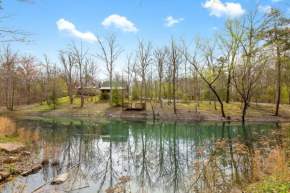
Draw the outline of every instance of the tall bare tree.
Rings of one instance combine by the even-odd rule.
[[[20,72],[25,82],[26,93],[27,99],[27,104],[29,105],[31,102],[31,85],[33,78],[35,78],[38,72],[37,69],[37,61],[36,57],[35,57],[31,55],[26,55],[22,56],[19,63],[20,63]]]
[[[4,97],[4,102],[8,110],[13,111],[14,109],[15,92],[16,88],[17,80],[17,73],[18,55],[17,53],[12,51],[10,45],[6,45],[8,46],[3,46],[3,49],[1,53],[1,77],[0,75]]]
[[[70,53],[66,52],[61,50],[60,52],[59,50],[59,59],[62,65],[62,69],[61,71],[66,83],[67,87],[67,89],[70,101],[70,104],[73,104],[73,90],[72,92],[73,83],[75,79],[75,63],[74,59]]]
[[[178,113],[177,112],[176,103],[176,97],[178,73],[178,69],[180,66],[182,62],[182,55],[180,51],[180,49],[176,43],[176,42],[172,37],[171,40],[171,45],[168,52],[168,57],[169,65],[173,66],[172,67],[172,76],[173,96],[173,106],[174,114]]]
[[[106,36],[104,36],[104,39],[107,45],[107,46],[104,45],[103,40],[98,37],[98,42],[101,48],[101,53],[96,55],[96,57],[103,61],[107,70],[110,82],[110,106],[113,107],[112,96],[113,77],[115,65],[115,63],[117,59],[123,51],[124,50],[117,42],[117,35],[115,34],[109,34]]]
[[[82,90],[83,90],[83,71],[87,56],[88,52],[88,49],[84,48],[83,44],[81,41],[79,49],[73,40],[70,44],[68,44],[69,53],[72,57],[76,64],[78,68],[79,78],[81,94],[81,103],[80,107],[83,107],[84,105],[84,94]]]
[[[242,56],[240,60],[240,65],[232,66],[233,72],[233,84],[243,101],[242,120],[244,123],[247,110],[250,104],[252,97],[257,90],[259,83],[260,78],[263,72],[263,69],[267,63],[268,58],[264,51],[264,47],[260,46],[264,32],[268,30],[269,24],[269,20],[266,16],[258,17],[258,8],[249,10],[245,16],[245,21],[242,27],[245,31],[243,38],[239,39],[240,43],[242,47]]]
[[[147,94],[146,81],[146,77],[149,65],[152,63],[152,43],[150,42],[145,42],[142,40],[138,39],[138,48],[136,53],[137,61],[137,65],[139,69],[140,76],[142,80],[141,97],[141,99],[145,101],[146,104],[147,98]],[[144,91],[144,99],[143,96],[143,89]]]
[[[155,64],[157,68],[158,76],[158,97],[161,108],[162,108],[162,86],[164,75],[164,68],[167,52],[168,54],[168,51],[166,47],[161,47],[163,48],[157,48],[154,52]]]
[[[189,45],[191,44],[187,45],[184,40],[184,55],[186,59],[194,68],[197,73],[203,80],[208,86],[212,92],[213,92],[220,104],[222,117],[226,117],[225,115],[223,102],[220,96],[215,87],[215,84],[222,72],[223,67],[224,69],[225,59],[223,58],[216,58],[215,52],[216,46],[216,39],[213,44],[208,40],[203,40],[198,37],[194,40],[194,48],[192,54],[189,53]]]

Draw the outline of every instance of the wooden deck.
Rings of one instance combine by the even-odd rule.
[[[123,111],[135,110],[137,111],[146,110],[146,103],[135,103],[135,105],[134,107],[132,103],[123,103],[122,108]]]

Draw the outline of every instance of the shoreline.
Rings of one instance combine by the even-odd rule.
[[[106,113],[102,114],[96,113],[90,113],[86,114],[80,113],[51,113],[47,112],[43,113],[39,112],[31,113],[20,113],[16,111],[7,113],[3,112],[0,112],[0,116],[17,117],[38,117],[57,118],[61,117],[62,118],[88,118],[109,119],[135,120],[139,120],[154,121],[152,114],[143,114],[139,112],[131,111],[129,113],[122,111],[118,111],[114,113]],[[185,116],[178,114],[177,115],[166,113],[168,114],[160,114],[158,118],[155,119],[155,121],[168,121],[193,122],[242,122],[242,119],[239,117],[232,117],[231,119],[227,119],[220,116],[199,113],[197,114],[190,114]],[[259,117],[247,117],[245,122],[248,123],[254,122],[283,123],[290,123],[290,119],[285,118],[281,117],[271,116],[261,116]]]

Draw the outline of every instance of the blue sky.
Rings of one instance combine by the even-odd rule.
[[[137,38],[151,41],[155,47],[161,46],[168,43],[171,36],[176,38],[183,36],[188,39],[192,38],[197,33],[210,37],[217,31],[222,30],[223,24],[226,19],[230,17],[238,17],[244,14],[257,1],[247,0],[230,0],[226,1],[222,0],[35,0],[36,4],[27,4],[12,0],[4,0],[2,15],[12,14],[16,15],[2,22],[1,26],[8,26],[22,29],[34,33],[31,37],[35,42],[28,45],[24,43],[11,43],[14,49],[18,50],[22,53],[28,52],[37,56],[41,61],[43,58],[43,54],[47,54],[51,61],[55,63],[59,63],[57,56],[58,50],[64,49],[71,40],[82,40],[85,46],[90,49],[90,54],[95,54],[99,51],[99,44],[95,41],[97,35],[100,36],[114,32],[118,34],[118,42],[125,50],[117,61],[116,68],[122,69],[124,65],[126,54],[137,48]],[[266,11],[270,7],[278,7],[290,12],[289,7],[285,6],[286,0],[264,0],[259,2],[261,12]],[[104,65],[99,61],[99,67]]]

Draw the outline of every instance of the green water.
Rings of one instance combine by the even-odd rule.
[[[18,128],[24,128],[32,133],[37,129],[40,133],[37,156],[41,157],[44,146],[57,147],[61,149],[61,153],[58,158],[60,162],[59,166],[48,165],[39,172],[26,178],[18,177],[16,185],[5,185],[2,192],[15,192],[15,186],[20,182],[26,184],[24,192],[30,192],[72,166],[78,163],[87,183],[88,187],[75,192],[103,192],[110,187],[115,186],[121,176],[128,175],[133,179],[127,184],[132,192],[206,192],[210,190],[216,192],[226,192],[235,187],[241,188],[250,180],[252,175],[249,155],[234,155],[235,143],[244,144],[247,150],[258,148],[258,140],[267,135],[273,130],[277,129],[280,125],[273,123],[252,123],[244,125],[240,123],[186,123],[139,121],[120,120],[116,121],[107,121],[68,119],[15,119]],[[216,147],[216,142],[223,140],[226,140],[224,147],[227,153],[220,153]],[[213,162],[213,156],[215,164],[209,171],[206,163]]]

